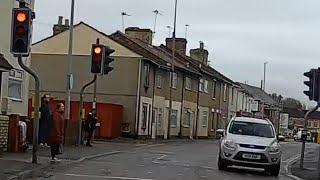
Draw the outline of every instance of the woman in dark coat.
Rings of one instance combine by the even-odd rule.
[[[61,103],[59,103],[56,108],[55,112],[53,113],[52,122],[52,127],[50,136],[51,148],[51,152],[52,162],[57,162],[61,161],[57,159],[56,156],[57,155],[59,154],[59,150],[60,146],[63,142],[64,138],[64,115],[63,117],[64,111],[64,105]]]
[[[50,110],[49,103],[49,96],[47,95],[46,94],[43,98],[43,104],[42,104],[40,109],[41,115],[39,123],[39,139],[40,147],[45,146],[47,146],[48,140],[50,133],[51,126],[52,122],[52,114]]]

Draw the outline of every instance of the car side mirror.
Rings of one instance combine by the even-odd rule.
[[[219,129],[218,128],[217,133],[220,137],[224,137],[225,135],[225,130],[223,129]]]

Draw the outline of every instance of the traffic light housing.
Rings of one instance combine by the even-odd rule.
[[[305,76],[308,78],[308,81],[304,81],[304,84],[309,87],[309,90],[305,91],[304,90],[304,94],[308,96],[309,98],[309,100],[313,100],[318,102],[320,99],[320,91],[319,93],[320,87],[320,70],[318,69],[311,69],[309,72],[305,72],[304,75]]]
[[[12,54],[16,56],[19,55],[24,56],[28,56],[30,52],[31,35],[32,27],[32,10],[29,8],[21,7],[23,8],[13,8],[12,12],[12,16],[11,37],[11,45],[10,50]]]
[[[106,46],[105,47],[105,54],[103,66],[103,74],[107,74],[112,71],[113,71],[114,68],[110,66],[110,63],[114,61],[114,59],[110,57],[111,54],[115,52],[115,50],[110,48]]]
[[[101,72],[102,66],[104,59],[105,55],[104,51],[105,49],[103,45],[97,44],[93,44],[92,47],[92,58],[91,69],[91,73],[98,74],[102,73]]]

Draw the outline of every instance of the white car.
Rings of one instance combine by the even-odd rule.
[[[226,131],[225,131],[221,140],[218,161],[218,166],[219,170],[223,170],[232,165],[249,167],[258,168],[264,168],[266,172],[273,176],[279,176],[281,157],[281,151],[280,146],[278,142],[273,124],[268,120],[251,118],[243,117],[236,117],[231,119]]]

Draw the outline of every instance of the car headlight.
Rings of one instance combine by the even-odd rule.
[[[278,153],[280,151],[280,147],[279,143],[276,142],[274,143],[270,146],[270,153]]]
[[[232,140],[225,140],[223,144],[223,145],[229,149],[234,150],[237,148],[236,142],[235,144]]]

